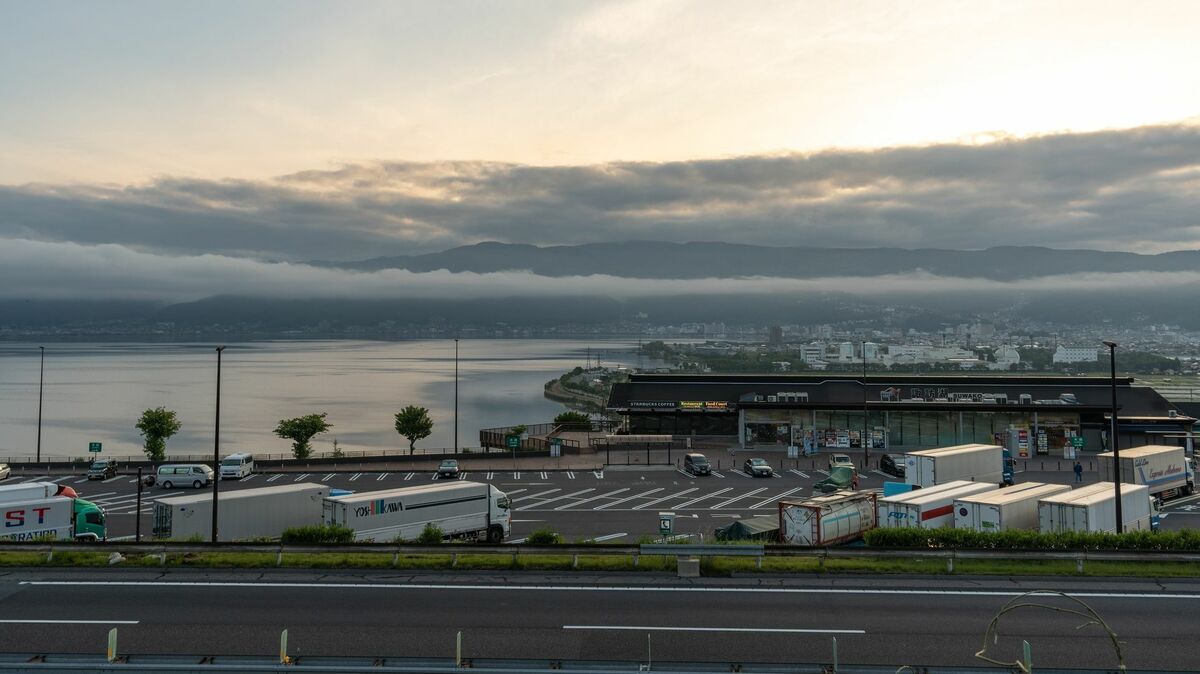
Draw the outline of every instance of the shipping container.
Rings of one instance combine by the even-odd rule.
[[[960,480],[998,484],[1011,484],[1013,480],[1010,456],[1007,449],[997,445],[969,444],[910,452],[905,455],[905,481],[909,484],[924,487]]]
[[[1069,485],[1031,482],[1016,485],[1012,487],[958,499],[954,502],[954,527],[987,532],[1015,529],[1037,530],[1039,526],[1038,513],[1038,503],[1040,499],[1072,490]]]
[[[493,485],[459,480],[448,483],[441,483],[382,491],[359,493],[325,499],[323,518],[324,523],[347,526],[355,531],[356,540],[392,541],[397,539],[416,540],[429,524],[438,527],[445,537],[475,539],[483,538],[492,543],[499,543],[509,534],[511,523],[511,500]]]
[[[1194,491],[1195,477],[1183,447],[1155,445],[1147,445],[1120,450],[1121,482],[1147,486],[1150,494],[1163,499],[1190,494]],[[1099,468],[1101,481],[1113,482],[1113,452],[1106,452],[1098,455]]]
[[[953,488],[942,490],[924,489],[914,492],[906,498],[893,500],[886,509],[886,519],[881,519],[878,526],[896,528],[927,528],[952,527],[954,522],[953,504],[957,499],[986,492],[997,490],[998,486],[993,483],[958,481]]]
[[[874,492],[841,491],[836,493],[801,499],[787,499],[779,502],[779,524],[780,542],[787,544],[813,546],[828,546],[859,539],[865,531],[876,527],[876,496]]]
[[[1116,532],[1114,484],[1108,483],[1096,483],[1065,493],[1044,498],[1039,501],[1039,530],[1043,533],[1066,532]],[[1153,511],[1147,486],[1121,483],[1123,531],[1150,530],[1154,528]]]
[[[219,494],[218,520],[218,541],[232,541],[259,538],[278,538],[286,528],[304,526],[315,526],[321,524],[324,499],[329,496],[329,486],[313,483],[293,483],[284,485],[226,491]],[[160,498],[154,502],[154,537],[179,540],[197,537],[210,541],[212,526],[212,493],[206,493]]]

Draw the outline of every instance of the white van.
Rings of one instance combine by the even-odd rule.
[[[254,472],[254,464],[252,455],[248,454],[232,454],[222,459],[220,466],[220,479],[241,479],[246,477]]]
[[[202,464],[171,464],[160,466],[156,473],[156,481],[161,488],[168,489],[178,486],[190,486],[194,488],[200,488],[210,485],[214,478],[214,473],[210,466]]]

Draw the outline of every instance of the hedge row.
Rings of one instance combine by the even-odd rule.
[[[1092,550],[1129,550],[1200,551],[1200,530],[1191,529],[1159,532],[1139,531],[1120,534],[1106,533],[1084,533],[1068,532],[1043,534],[1035,531],[1019,530],[988,532],[960,529],[876,528],[863,535],[867,545],[875,547],[948,548],[975,549]]]

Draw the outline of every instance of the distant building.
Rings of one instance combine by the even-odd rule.
[[[801,347],[800,356],[805,363],[812,364],[819,362],[825,363],[825,358],[826,348],[824,342],[815,341]]]
[[[1009,345],[998,347],[995,352],[995,361],[989,365],[990,369],[997,370],[1009,370],[1015,365],[1019,365],[1021,361],[1019,352],[1016,348]]]
[[[879,345],[873,342],[866,342],[862,345],[863,357],[867,361],[872,362],[880,360],[880,354]]]
[[[1099,358],[1099,350],[1095,348],[1066,347],[1059,345],[1052,356],[1052,362],[1064,364],[1074,363],[1097,362]]]
[[[783,331],[782,326],[774,325],[769,328],[767,341],[769,346],[776,347],[783,345]]]
[[[787,361],[776,361],[771,363],[775,372],[790,372],[791,368],[791,363]]]
[[[841,342],[838,347],[838,359],[841,361],[853,361],[855,358],[855,353],[854,344],[851,342]]]

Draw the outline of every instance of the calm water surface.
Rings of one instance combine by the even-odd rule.
[[[417,446],[450,448],[454,440],[454,345],[451,340],[392,342],[352,341],[271,341],[228,344],[222,360],[221,451],[286,452],[291,446],[271,433],[279,419],[325,411],[334,430],[314,440],[315,450],[328,450],[335,436],[343,449],[381,449],[408,446],[394,431],[392,415],[406,404],[427,406],[435,422],[433,434]],[[105,455],[138,455],[142,441],[133,424],[145,408],[161,406],[176,410],[184,426],[168,443],[169,454],[204,454],[212,450],[217,358],[212,345],[140,343],[47,344],[42,435],[42,456],[77,456],[86,454],[89,441],[103,442]],[[602,352],[603,364],[636,364],[635,341],[506,340],[462,340],[459,349],[459,446],[477,446],[479,428],[548,421],[565,407],[542,397],[543,383],[584,362],[589,348],[593,356]],[[33,455],[36,442],[38,375],[37,344],[0,343],[0,456]]]

